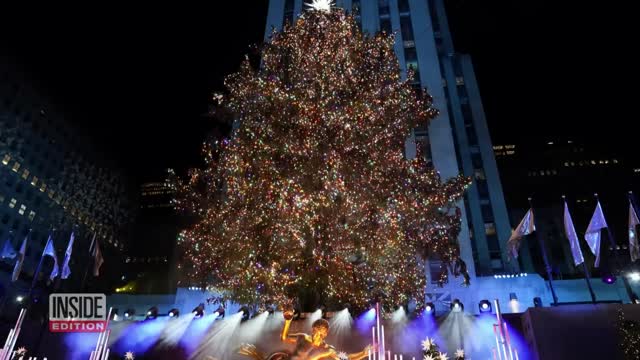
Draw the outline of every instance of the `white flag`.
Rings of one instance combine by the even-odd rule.
[[[94,265],[93,274],[95,277],[99,276],[99,272],[100,268],[104,261],[99,245],[99,241],[98,240],[94,238],[95,239],[94,248],[94,254],[93,252],[94,258]]]
[[[53,268],[49,278],[52,280],[59,275],[59,268],[57,260],[57,257],[53,243],[53,241],[51,235],[50,235],[44,250],[43,253],[42,257],[46,256],[50,256],[53,258],[54,262]]]
[[[637,226],[640,225],[640,221],[631,201],[630,200],[629,215],[629,246],[631,261],[634,262],[638,259],[640,259],[640,248],[638,242],[638,235]]]
[[[584,262],[583,255],[580,246],[578,237],[576,233],[575,228],[566,202],[565,200],[564,207],[564,223],[565,233],[570,243],[571,252],[574,260],[574,265],[576,266]]]
[[[600,258],[601,236],[601,230],[608,227],[600,204],[598,200],[597,205],[588,227],[585,233],[585,239],[588,244],[591,251],[596,257],[595,263],[595,267],[599,267]]]
[[[72,254],[72,249],[74,241],[75,235],[74,237],[74,232],[72,232],[70,238],[65,254],[65,257],[63,262],[61,275],[61,279],[67,279],[71,273],[69,266],[70,259]]]
[[[14,266],[14,269],[12,275],[12,281],[14,282],[18,280],[22,267],[26,252],[27,242],[29,235],[27,235],[23,241],[22,245],[21,246],[17,255],[18,257]]]
[[[518,250],[519,250],[522,237],[530,234],[535,231],[534,217],[532,209],[529,209],[520,223],[517,227],[513,232],[507,243],[507,246],[511,254],[514,258],[518,258]]]

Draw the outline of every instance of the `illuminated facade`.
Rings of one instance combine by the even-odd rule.
[[[58,254],[58,262],[62,261],[72,227],[78,225],[72,261],[72,282],[82,278],[88,257],[83,254],[83,248],[88,255],[89,245],[94,234],[99,239],[105,260],[102,271],[110,267],[117,271],[116,263],[122,263],[122,254],[128,246],[130,209],[127,199],[125,179],[93,145],[91,140],[71,127],[46,99],[31,87],[32,82],[7,62],[0,59],[0,240],[4,243],[12,231],[12,245],[17,251],[27,232],[32,231],[26,252],[21,279],[32,277],[41,255],[50,230],[55,227],[54,243]],[[51,264],[43,267],[43,272],[50,271]],[[1,276],[11,276],[4,271]]]
[[[461,255],[467,264],[471,274],[479,276],[519,270],[508,265],[504,249],[511,230],[493,150],[470,57],[455,53],[442,0],[344,0],[336,2],[336,6],[353,11],[364,32],[371,34],[381,30],[396,33],[395,49],[402,69],[407,70],[410,66],[416,71],[415,88],[426,87],[434,99],[434,105],[440,112],[439,118],[427,128],[416,128],[406,145],[406,157],[416,156],[416,146],[421,147],[422,152],[445,179],[462,173],[475,179],[460,206],[463,211],[463,222],[468,226],[463,226],[460,236]],[[283,24],[292,22],[303,10],[304,0],[270,0],[265,37],[267,41],[272,29],[281,29]],[[431,260],[429,272],[432,282],[440,268],[439,262]]]

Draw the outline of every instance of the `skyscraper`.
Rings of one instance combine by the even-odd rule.
[[[442,0],[338,0],[335,5],[354,13],[364,33],[373,34],[379,31],[393,32],[396,36],[395,50],[404,74],[411,67],[416,73],[414,84],[416,88],[425,87],[434,99],[434,105],[440,112],[439,118],[427,127],[415,129],[406,144],[406,156],[410,158],[416,156],[418,146],[444,179],[463,173],[474,180],[460,205],[463,215],[463,224],[459,239],[461,254],[472,277],[519,270],[517,264],[507,265],[505,245],[510,235],[511,230],[490,137],[470,56],[455,53]],[[267,41],[273,29],[280,30],[284,24],[293,22],[304,10],[304,0],[270,0],[265,35]],[[436,280],[441,267],[436,259],[430,259],[427,275],[432,282]]]

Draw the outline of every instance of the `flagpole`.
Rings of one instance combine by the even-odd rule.
[[[42,254],[37,267],[36,270],[33,275],[33,278],[31,286],[29,290],[28,297],[29,301],[31,301],[32,292],[37,282],[38,276],[40,272],[42,263],[44,256],[44,248],[43,251],[43,256]],[[56,229],[52,229],[49,234],[49,238],[51,236],[53,231]],[[29,239],[31,238],[31,228],[30,231],[28,235]],[[45,248],[46,250],[46,246],[45,244]]]
[[[95,245],[92,241],[89,251],[90,255],[88,262],[87,260],[87,265],[85,271],[81,284],[81,288],[80,291],[83,292],[85,291],[85,288],[87,276],[93,262],[92,249]],[[94,242],[95,240],[95,231],[94,233]]]
[[[582,264],[585,276],[585,279],[587,283],[591,298],[593,303],[595,304],[596,302],[596,296],[593,290],[590,279],[590,274],[586,265],[586,260],[585,262],[583,258]],[[563,194],[562,198],[566,206],[566,197]]]
[[[620,269],[620,273],[625,289],[630,300],[633,304],[635,298],[637,298],[637,296],[633,291],[630,285],[626,276],[621,270],[619,259],[618,257],[617,244],[614,237],[612,232],[609,226],[606,226],[610,244],[612,247],[616,268]],[[597,193],[595,193],[594,196],[596,199],[597,203],[599,203],[599,198]]]
[[[535,231],[538,242],[541,249],[542,254],[545,265],[546,270],[549,280],[549,284],[553,299],[553,305],[557,305],[558,301],[553,284],[553,278],[550,264],[548,258],[543,237],[540,235],[540,231]],[[530,196],[528,199],[530,206],[531,211],[533,212],[532,198]],[[534,217],[535,220],[535,214]]]

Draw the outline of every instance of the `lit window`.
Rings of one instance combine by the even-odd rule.
[[[30,221],[34,221],[33,220],[35,217],[36,213],[34,211],[30,211],[28,217]]]
[[[506,154],[508,155],[512,155],[516,152],[512,150],[508,150],[510,151],[506,151]]]
[[[609,164],[609,160],[605,160],[604,164],[605,162],[605,164]]]
[[[496,233],[495,223],[485,223],[485,234],[488,236],[497,234]]]
[[[9,161],[11,160],[11,156],[9,154],[5,154],[3,158],[2,162],[4,165],[8,165]]]
[[[540,172],[541,177],[542,176],[546,175],[545,174],[545,173],[542,169]]]
[[[36,186],[37,186],[38,182],[38,178],[35,176],[34,176],[31,182],[31,185]]]
[[[605,163],[601,160],[599,160],[599,164],[603,164]]]
[[[20,168],[21,164],[20,163],[16,161],[12,168],[12,171],[17,172]]]
[[[501,145],[500,145],[493,146],[493,149],[496,150],[502,150],[503,148],[503,146]]]
[[[517,146],[513,145],[505,145],[505,148],[508,149],[513,149]]]
[[[612,160],[614,164],[617,164],[619,162],[615,159]]]
[[[18,212],[20,215],[24,215],[24,214],[26,210],[26,207],[23,203],[20,207],[20,208]]]
[[[18,201],[14,198],[12,198],[9,205],[10,208],[14,208],[16,206],[17,202]]]
[[[595,160],[591,160],[591,164],[594,165],[596,164],[596,161]]]
[[[567,163],[566,161],[564,164],[565,167],[568,167],[569,165],[568,161]]]
[[[22,177],[23,179],[27,179],[30,173],[28,169],[24,169],[23,172]]]
[[[552,169],[552,174],[555,175],[557,175],[557,171],[554,169],[553,171]]]

